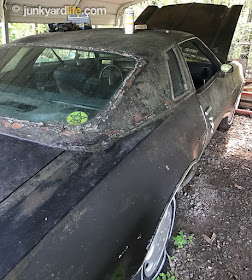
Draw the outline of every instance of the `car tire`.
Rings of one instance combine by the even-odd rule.
[[[160,238],[157,237],[158,235],[163,229],[162,219],[165,217],[165,213],[163,216],[155,234],[150,245],[145,259],[141,268],[137,274],[134,278],[134,280],[155,280],[161,272],[166,273],[169,266],[169,259],[168,255],[170,254],[171,248],[171,237],[174,224],[176,209],[176,201],[174,197],[170,204],[167,208],[165,212],[172,214],[170,225],[166,225],[167,232],[167,236],[165,236],[165,243],[162,250],[158,255],[152,254],[156,257],[153,259],[151,255],[154,250],[155,246],[155,242],[159,244]],[[162,238],[163,241],[163,235]]]
[[[232,125],[235,113],[235,110],[238,108],[241,96],[242,91],[240,91],[240,93],[237,99],[233,108],[232,112],[231,112],[224,118],[222,120],[218,127],[218,130],[225,131],[227,131],[231,126]]]
[[[219,125],[218,130],[225,131],[227,131],[231,126],[233,122],[234,117],[236,108],[234,107],[232,111],[229,115],[222,119],[221,123]]]

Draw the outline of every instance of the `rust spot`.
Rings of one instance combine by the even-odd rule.
[[[147,63],[147,61],[146,60],[142,60],[142,64],[144,67]]]
[[[21,123],[13,123],[11,126],[12,128],[16,129],[20,129],[25,126]]]
[[[127,87],[131,87],[133,84],[134,78],[135,80],[135,75],[132,75],[131,77],[126,84]]]
[[[168,106],[173,103],[169,100],[166,100],[165,102],[165,106]]]
[[[6,128],[10,128],[11,126],[11,124],[9,122],[5,121],[3,121],[3,123]]]
[[[117,130],[113,130],[106,133],[109,135],[114,135],[119,134],[119,131]]]
[[[23,128],[25,126],[21,123],[16,123],[18,122],[12,123],[12,124],[6,121],[3,121],[3,123],[6,128],[10,128],[19,129]]]
[[[66,130],[63,130],[59,133],[62,135],[68,136],[72,136],[75,135],[75,132]]]
[[[138,114],[134,117],[135,123],[138,123],[142,121],[143,119],[143,117],[139,114]]]

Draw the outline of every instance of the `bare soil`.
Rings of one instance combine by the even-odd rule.
[[[208,280],[213,279],[224,280],[229,279],[252,280],[252,118],[241,116],[235,116],[234,123],[228,132],[223,132],[217,131],[208,146],[199,164],[197,173],[193,180],[177,195],[177,216],[173,236],[176,236],[180,230],[183,230],[187,244],[181,249],[174,245],[172,251],[172,260],[171,265],[176,275],[178,280],[197,279],[203,279]],[[203,237],[203,234],[210,238],[216,234],[215,240],[211,243],[209,239]],[[187,239],[193,234],[193,244]]]

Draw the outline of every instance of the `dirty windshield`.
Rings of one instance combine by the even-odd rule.
[[[108,103],[126,78],[135,66],[135,60],[131,58],[115,54],[110,53],[86,51],[71,49],[48,48],[42,47],[5,47],[0,50],[0,116],[33,122],[54,123],[81,125],[96,116]]]

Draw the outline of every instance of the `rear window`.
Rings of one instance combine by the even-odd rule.
[[[128,75],[135,68],[135,59],[116,54],[69,49],[34,47],[10,47],[8,48],[2,48],[0,56],[0,115],[21,120],[27,120],[32,122],[55,123],[78,125],[83,124],[97,115],[106,106]]]

